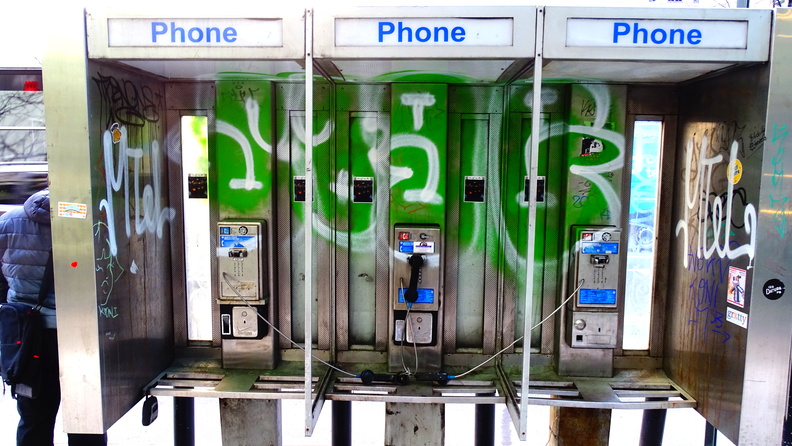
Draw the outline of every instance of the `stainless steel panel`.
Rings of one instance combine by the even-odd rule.
[[[304,298],[306,274],[304,262],[305,244],[304,228],[305,202],[294,202],[293,192],[294,176],[305,176],[304,157],[304,144],[305,104],[304,85],[283,83],[276,85],[276,125],[278,141],[276,146],[278,183],[276,205],[277,230],[276,247],[280,261],[275,263],[279,289],[280,325],[286,327],[285,334],[291,332],[291,338],[298,342],[304,342]],[[320,349],[329,349],[331,340],[330,331],[330,289],[333,279],[331,241],[334,236],[329,230],[331,223],[316,215],[314,219],[315,232],[313,252],[314,299],[319,299],[312,309],[312,336]],[[321,201],[327,194],[328,183],[316,182],[318,174],[326,175],[333,171],[331,158],[332,142],[328,136],[331,128],[329,109],[330,86],[326,84],[319,84],[315,86],[314,142],[315,164],[328,167],[314,170],[314,188],[316,205],[326,209],[333,205]],[[292,347],[288,340],[282,339],[281,346],[285,348]],[[317,192],[320,188],[325,189],[321,195]]]
[[[59,318],[65,429],[70,432],[103,432],[138,401],[141,388],[164,369],[173,357],[173,326],[170,275],[154,273],[170,270],[170,249],[169,224],[176,212],[169,206],[164,127],[165,114],[164,86],[155,79],[85,60],[85,32],[82,13],[74,12],[62,21],[66,29],[53,41],[47,57],[49,66],[43,73],[55,92],[46,98],[51,165],[53,202],[83,203],[87,209],[84,219],[53,218],[56,266],[56,289],[59,296]]]
[[[64,428],[67,432],[104,432],[101,362],[99,342],[94,244],[94,211],[91,178],[93,156],[89,148],[98,136],[86,133],[89,124],[88,89],[92,87],[85,59],[85,33],[81,10],[60,10],[61,16],[59,32],[51,34],[43,62],[48,68],[42,72],[49,92],[44,99],[47,126],[48,158],[50,163],[51,203],[57,208],[59,202],[81,203],[87,206],[86,219],[59,218],[53,214],[52,229],[55,287],[58,303],[59,346],[62,387],[62,412]]]
[[[182,154],[181,116],[186,115],[208,115],[209,134],[214,132],[215,87],[213,83],[203,82],[166,83],[166,151],[168,159],[168,182],[169,200],[174,209],[183,209],[183,173],[181,164]],[[186,292],[187,286],[185,282],[184,223],[182,213],[178,213],[176,218],[171,223],[171,238],[174,242],[171,247],[172,265],[172,283],[174,322],[174,340],[176,346],[186,346],[188,338],[187,297]],[[213,324],[213,342],[216,347],[220,345],[219,324]],[[209,227],[213,227],[217,220],[216,210],[210,213]],[[213,321],[219,318],[218,306],[213,306]],[[216,277],[216,264],[211,262],[211,276]],[[211,237],[210,246],[214,246],[214,232],[210,231]]]
[[[628,90],[628,135],[632,133],[634,120],[659,120],[663,122],[663,131],[661,145],[661,156],[659,178],[666,178],[674,173],[676,158],[676,144],[678,97],[677,87],[657,86],[646,87],[640,86],[630,86]],[[655,246],[655,276],[652,294],[649,347],[649,356],[660,359],[663,355],[664,335],[666,316],[666,302],[669,288],[669,252],[673,235],[670,231],[657,231]],[[667,197],[673,196],[674,183],[660,181],[656,214],[657,219],[656,228],[673,228],[671,215],[674,202]],[[632,138],[627,137],[627,141],[630,146],[630,160],[632,157]],[[626,221],[629,216],[624,213],[622,227],[627,227]],[[616,355],[622,354],[621,350],[617,348]],[[629,177],[625,175],[625,181],[629,181]]]
[[[792,326],[789,322],[789,316],[792,312],[792,302],[787,294],[783,296],[771,290],[775,280],[788,284],[792,281],[789,265],[792,261],[792,252],[789,248],[789,209],[787,199],[792,193],[792,184],[789,180],[789,163],[787,131],[790,127],[792,112],[788,82],[791,68],[789,62],[792,52],[788,37],[792,31],[792,9],[780,9],[775,22],[769,81],[766,129],[761,165],[757,162],[745,167],[747,174],[750,167],[757,170],[750,176],[759,182],[760,192],[757,211],[758,221],[753,278],[749,291],[750,311],[745,359],[745,375],[742,394],[738,443],[742,445],[780,444],[788,403],[789,388],[790,346],[792,342]],[[763,92],[765,85],[764,78],[760,76],[761,82],[754,83],[754,88]]]
[[[89,62],[89,72],[93,85],[89,92],[89,108],[93,113],[88,132],[98,136],[90,149],[94,165],[104,162],[104,172],[94,169],[91,177],[92,185],[106,185],[106,189],[94,187],[94,205],[100,211],[106,211],[97,220],[94,242],[97,261],[99,334],[101,348],[103,392],[105,397],[104,422],[107,428],[136,403],[140,395],[139,389],[165,368],[173,359],[173,308],[170,275],[156,273],[170,270],[171,239],[168,229],[177,212],[168,202],[167,157],[165,151],[165,86],[158,80]],[[120,140],[111,147],[108,139],[117,127],[121,130]]]
[[[679,137],[677,141],[673,205],[667,321],[665,344],[667,374],[699,401],[698,411],[721,432],[734,441],[748,432],[760,433],[765,429],[757,425],[741,433],[741,402],[762,401],[762,410],[757,405],[753,412],[767,423],[769,401],[778,393],[779,381],[772,383],[761,378],[783,362],[783,384],[788,378],[789,335],[786,322],[771,323],[773,316],[763,322],[751,321],[751,330],[773,330],[773,335],[760,341],[764,348],[753,343],[752,334],[727,319],[727,313],[735,309],[753,315],[753,305],[766,306],[755,276],[753,283],[754,291],[743,308],[727,302],[734,267],[748,273],[748,286],[764,256],[782,255],[782,251],[768,246],[778,246],[778,241],[770,242],[765,250],[759,250],[756,241],[766,238],[772,230],[772,217],[762,217],[758,227],[756,205],[768,194],[759,187],[769,185],[766,172],[770,144],[764,142],[768,71],[765,66],[756,66],[680,88]],[[775,354],[748,362],[747,353],[781,345]],[[742,162],[741,177],[729,175],[736,169],[736,161]],[[765,358],[780,356],[782,349],[785,360],[773,363]],[[757,444],[773,444],[778,442],[757,440]]]

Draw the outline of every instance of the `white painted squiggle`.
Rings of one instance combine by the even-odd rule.
[[[332,132],[331,122],[328,119],[321,131],[313,136],[313,146],[317,146],[326,142],[330,139]],[[306,140],[305,135],[304,117],[296,117],[297,125],[292,129],[296,137],[301,143],[305,144]]]
[[[261,135],[259,127],[260,116],[260,109],[259,105],[252,97],[248,97],[245,102],[245,109],[246,111],[249,130],[254,140],[265,152],[270,153],[272,152],[272,148],[270,144],[266,143]]]
[[[436,100],[433,94],[427,93],[405,93],[401,95],[401,100],[403,104],[412,107],[413,111],[413,120],[414,130],[417,131],[421,129],[424,123],[423,114],[424,108],[435,104]]]
[[[757,219],[757,212],[753,204],[746,204],[743,219],[745,233],[750,236],[750,242],[733,249],[731,245],[734,186],[733,181],[728,181],[725,205],[722,196],[715,196],[710,203],[714,166],[724,160],[721,154],[710,158],[706,157],[708,146],[708,139],[706,135],[702,137],[696,179],[691,181],[694,142],[691,137],[686,146],[685,185],[685,204],[684,217],[677,222],[676,229],[677,238],[682,232],[683,244],[683,263],[686,269],[690,255],[688,251],[691,216],[691,211],[696,210],[693,220],[698,222],[695,251],[695,255],[708,259],[717,253],[718,257],[732,259],[747,255],[752,262],[755,256]],[[739,144],[734,140],[730,149],[730,165],[737,159]],[[707,247],[707,234],[711,226],[712,234],[712,243]],[[712,210],[710,219],[700,217],[706,215],[709,206]],[[725,206],[725,219],[723,215]]]
[[[439,177],[440,167],[438,150],[435,144],[430,140],[424,136],[411,134],[398,134],[391,137],[391,151],[406,147],[413,147],[424,150],[428,159],[427,162],[428,177],[424,188],[420,189],[412,189],[404,191],[404,199],[408,201],[417,202],[422,202],[430,204],[438,204],[442,203],[443,199],[437,192],[439,184]],[[412,171],[410,168],[410,175],[405,178],[406,171],[404,167],[392,167],[391,172],[392,178],[396,176],[400,177],[398,181],[391,181],[392,185],[412,176]]]
[[[233,139],[236,143],[240,145],[245,160],[246,174],[245,179],[231,179],[229,185],[233,189],[244,189],[246,190],[261,189],[264,185],[255,179],[255,174],[254,163],[251,145],[244,134],[235,127],[223,121],[218,120],[216,123],[216,131]]]
[[[350,180],[350,176],[348,170],[344,169],[341,169],[336,176],[336,180],[331,185],[331,189],[337,197],[338,201],[342,204],[349,201],[349,189],[347,186]]]

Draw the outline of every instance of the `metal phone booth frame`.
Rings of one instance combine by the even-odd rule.
[[[421,82],[421,73],[444,72],[454,73],[461,78],[452,82],[504,86],[521,76],[532,73],[535,55],[537,7],[376,7],[334,8],[316,7],[314,21],[314,54],[317,70],[331,82],[339,86],[360,83],[393,83],[395,90],[399,81],[388,80],[388,73],[415,73],[415,82]],[[503,392],[494,389],[492,376],[480,380],[462,381],[452,389],[421,385],[393,387],[384,396],[376,390],[358,386],[352,394],[348,383],[339,382],[328,390],[327,399],[337,402],[361,400],[386,402],[386,443],[403,441],[407,438],[426,444],[437,444],[442,438],[443,405],[447,403],[467,403],[487,406],[503,400]],[[484,35],[497,40],[476,43],[477,34],[467,35],[470,44],[449,44],[449,39],[461,42],[463,26],[474,24],[492,27]],[[437,368],[441,357],[447,362],[452,356],[446,349],[455,339],[442,339],[434,348],[432,365]],[[448,289],[450,283],[445,280],[446,292],[441,293],[445,312],[455,311],[457,295]],[[390,341],[389,355],[391,364],[398,363],[400,350],[395,342]],[[510,400],[516,425],[520,425],[519,398]],[[446,231],[445,217],[440,217],[441,239],[449,246],[452,242]],[[530,355],[525,354],[523,366],[526,389],[530,366]],[[439,320],[453,326],[437,329],[446,335],[456,329],[447,317],[440,316]],[[408,223],[408,217],[390,215],[390,224]],[[340,356],[354,357],[355,351],[339,352]],[[527,299],[526,310],[530,321],[531,299]],[[377,326],[394,326],[392,315],[388,325],[383,321]],[[339,295],[338,306],[349,305]],[[525,427],[517,430],[521,438],[525,438]],[[469,360],[456,365],[476,365]],[[529,241],[533,233],[530,226],[527,230]],[[399,136],[390,135],[393,145]],[[417,132],[421,125],[417,120],[414,128]],[[426,106],[434,105],[434,99],[429,99]],[[393,92],[393,108],[398,100]],[[532,267],[530,260],[526,268],[530,271]],[[535,114],[535,126],[540,116]],[[497,181],[489,187],[499,187]],[[539,101],[538,87],[535,101]]]
[[[224,427],[239,422],[280,444],[280,399],[304,399],[306,436],[311,434],[326,399],[334,403],[334,428],[348,431],[350,402],[379,401],[394,409],[386,425],[386,442],[411,437],[421,427],[425,444],[442,442],[444,404],[507,405],[520,439],[528,435],[527,405],[550,405],[563,410],[658,409],[693,406],[720,431],[741,444],[777,444],[785,411],[790,351],[789,304],[782,298],[789,253],[774,248],[785,241],[785,199],[790,187],[781,182],[788,95],[785,85],[789,10],[778,10],[773,52],[770,56],[771,11],[757,10],[528,7],[371,7],[245,10],[244,17],[217,8],[183,11],[64,10],[44,60],[45,98],[53,210],[53,234],[65,429],[71,433],[103,433],[146,393],[180,398],[211,397],[230,402],[220,415]],[[456,348],[457,327],[451,323],[464,294],[442,278],[467,274],[448,265],[461,255],[448,217],[460,218],[445,203],[463,199],[411,191],[436,208],[426,222],[408,212],[391,211],[393,185],[409,176],[390,146],[416,144],[417,139],[390,135],[390,103],[410,106],[398,125],[421,127],[419,114],[434,102],[427,97],[397,96],[411,82],[440,90],[470,85],[490,89],[493,114],[509,115],[507,88],[516,85],[531,95],[519,112],[530,116],[530,135],[541,135],[546,129],[544,88],[554,83],[585,90],[597,99],[589,125],[569,125],[559,130],[570,148],[583,136],[614,135],[619,155],[600,172],[575,166],[558,175],[568,182],[583,178],[613,193],[607,224],[626,228],[627,218],[621,207],[629,183],[622,177],[606,188],[600,173],[621,172],[631,155],[631,118],[652,117],[664,122],[661,181],[657,264],[649,350],[636,353],[617,348],[572,349],[563,338],[567,315],[562,301],[572,290],[563,257],[540,291],[526,278],[522,351],[513,345],[517,309],[503,310],[501,272],[480,261],[486,321],[499,319],[474,347]],[[184,320],[183,252],[176,247],[183,231],[177,182],[176,139],[171,122],[187,109],[214,116],[215,82],[228,71],[272,75],[295,73],[303,85],[288,87],[305,127],[283,138],[285,147],[304,145],[302,174],[271,185],[302,187],[304,217],[284,239],[305,247],[296,270],[277,266],[272,242],[268,254],[273,276],[268,291],[284,308],[269,307],[269,318],[303,329],[304,352],[271,333],[272,371],[223,368],[216,358],[190,358]],[[379,170],[349,178],[375,217],[374,274],[356,266],[336,243],[349,242],[351,228],[327,227],[320,193],[343,182],[313,151],[321,143],[310,117],[338,109],[375,126],[375,146],[387,148],[387,154],[366,153]],[[420,317],[436,318],[426,331],[397,334],[398,322],[412,321],[393,274],[395,238],[412,238],[412,230],[445,260],[438,266],[440,306],[424,302]],[[443,381],[443,367],[462,372],[448,386],[422,383],[365,387],[360,375],[338,376],[332,367],[316,366],[314,356],[350,368],[371,367],[390,380],[405,361],[398,344],[411,335],[421,339],[430,381]],[[371,329],[362,345],[348,332],[352,318],[351,276],[377,295],[366,317]],[[232,218],[276,219],[270,227],[291,225],[291,191],[284,191],[272,206],[250,215],[214,208],[210,224]],[[485,176],[452,172],[477,200],[500,203],[501,178],[491,168]],[[525,262],[519,274],[534,277],[539,205],[534,194],[526,193]],[[541,137],[525,139],[525,190],[539,190]],[[724,299],[726,282],[748,273],[749,303]],[[491,25],[495,40],[461,45],[465,25]],[[532,352],[530,339],[537,299],[543,320],[559,315],[542,329],[541,348]],[[265,40],[244,43],[224,20],[258,29]],[[572,212],[559,217],[560,226],[598,224],[604,221],[578,221]],[[506,142],[509,125],[495,120],[495,146]],[[291,296],[275,285],[302,293],[304,307],[297,312]],[[627,123],[620,135],[607,126],[610,113]],[[553,243],[568,257],[569,235],[561,233]],[[617,101],[598,95],[603,88],[616,91]],[[360,108],[370,93],[381,103]],[[477,364],[490,355],[498,357],[481,370]],[[205,44],[211,27],[218,44]],[[214,327],[212,346],[222,345]],[[748,135],[723,130],[745,128]],[[316,331],[323,333],[314,352]],[[600,419],[609,427],[609,413]]]
[[[244,15],[222,7],[184,10],[162,7],[154,11],[99,9],[83,10],[59,6],[57,33],[52,33],[44,61],[47,81],[52,83],[52,94],[47,97],[49,129],[48,142],[53,210],[54,257],[57,286],[64,428],[69,433],[103,433],[143,397],[152,380],[175,378],[175,384],[150,391],[152,395],[225,398],[229,404],[221,406],[221,413],[257,413],[271,421],[252,425],[279,439],[281,391],[246,393],[260,376],[242,372],[210,373],[221,368],[212,360],[188,369],[221,386],[201,394],[206,385],[195,382],[195,373],[168,375],[163,373],[187,348],[183,238],[183,216],[178,215],[182,198],[179,131],[170,131],[185,110],[213,117],[215,96],[214,83],[223,72],[301,73],[305,64],[305,10],[263,6],[245,8]],[[211,223],[240,216],[214,209]],[[219,327],[213,327],[213,346],[220,346]],[[268,317],[277,320],[272,305]],[[290,393],[289,398],[302,398],[302,394]]]
[[[666,400],[656,408],[693,398],[700,413],[719,430],[738,444],[778,444],[787,394],[775,395],[774,387],[784,389],[788,378],[789,327],[769,314],[783,312],[776,302],[763,298],[756,288],[750,311],[755,318],[749,327],[739,316],[745,309],[726,301],[724,290],[704,293],[704,284],[727,278],[714,273],[714,263],[727,263],[738,271],[750,271],[764,264],[761,247],[776,235],[767,228],[765,193],[751,195],[744,209],[729,198],[737,187],[753,191],[767,187],[768,159],[776,155],[771,147],[764,145],[764,161],[749,156],[762,145],[722,130],[734,122],[761,141],[766,133],[769,142],[771,123],[765,124],[765,107],[778,95],[768,83],[769,40],[772,12],[767,10],[659,9],[546,7],[544,27],[556,31],[544,36],[544,78],[582,79],[627,85],[626,114],[633,119],[641,116],[664,122],[658,214],[660,229],[654,240],[658,250],[648,360],[657,361],[657,369],[683,395]],[[619,349],[605,351],[572,349],[562,341],[556,353],[560,375],[580,375],[582,363],[595,364],[602,361],[602,354],[615,356],[607,361],[620,370],[633,360]],[[618,383],[620,371],[593,407],[627,407]],[[699,187],[713,177],[707,166],[740,166],[735,159],[743,157],[742,178],[722,173],[717,188]],[[717,207],[730,214],[692,216],[700,198],[710,209]],[[740,229],[717,230],[718,222],[731,219]],[[575,382],[585,400],[590,393],[585,382]],[[704,45],[697,33],[717,37]],[[632,153],[630,141],[624,141],[626,161]],[[743,96],[730,93],[745,88],[752,92]],[[594,180],[581,169],[572,173]],[[626,212],[622,209],[620,218],[626,228]],[[772,343],[763,332],[777,334]],[[773,410],[761,409],[753,403],[769,405]],[[646,398],[644,404],[658,403],[656,398]],[[758,215],[753,207],[756,200],[760,204]],[[759,420],[773,415],[773,422]]]

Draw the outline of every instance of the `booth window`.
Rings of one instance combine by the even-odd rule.
[[[212,341],[211,267],[210,224],[210,212],[206,181],[208,173],[208,120],[206,116],[181,116],[182,171],[184,214],[186,294],[187,298],[187,336],[189,341]]]
[[[44,115],[43,93],[37,81],[27,81],[18,85],[7,79],[19,77],[0,74],[0,213],[24,202],[30,195],[47,186],[47,166]]]
[[[626,265],[624,334],[623,339],[623,350],[647,350],[649,346],[650,329],[655,260],[655,231],[656,227],[659,175],[659,164],[663,125],[662,121],[635,121],[634,130],[629,203],[627,260]]]

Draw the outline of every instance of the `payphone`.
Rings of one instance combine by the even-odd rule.
[[[266,317],[266,306],[269,298],[266,274],[266,225],[264,221],[222,221],[217,224],[217,265],[219,289],[218,302],[220,309],[220,329],[223,363],[223,367],[269,367],[269,362],[253,352],[261,349],[252,344],[263,339],[268,331],[268,327],[259,315]]]
[[[590,226],[572,226],[572,250],[570,274],[570,290],[577,290],[569,305],[566,332],[567,343],[573,348],[615,348],[617,344],[618,316],[618,309],[620,301],[619,276],[621,249],[621,230],[615,227],[605,226],[594,227]]]
[[[418,226],[396,225],[394,229],[392,251],[392,282],[391,293],[392,333],[391,337],[392,345],[400,347],[398,353],[390,353],[391,370],[404,367],[405,355],[414,356],[408,362],[416,361],[422,369],[438,369],[440,365],[440,345],[437,334],[442,332],[440,328],[442,252],[440,228],[436,226]],[[404,350],[404,346],[414,347]]]

